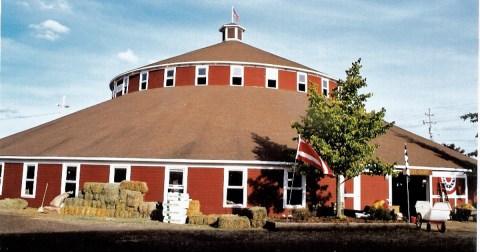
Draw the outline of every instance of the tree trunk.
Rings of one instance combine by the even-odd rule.
[[[336,214],[335,212],[336,217],[338,217],[342,215],[342,210],[341,195],[340,184],[341,186],[340,175],[338,174],[336,174]]]

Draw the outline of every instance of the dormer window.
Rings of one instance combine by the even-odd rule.
[[[140,92],[142,90],[146,90],[148,87],[148,71],[145,71],[140,73],[139,84],[139,88]]]
[[[196,66],[196,81],[195,85],[199,86],[203,86],[207,85],[208,81],[207,83],[208,70],[208,66]]]
[[[129,78],[127,75],[125,78],[124,76],[123,82],[123,86],[122,95],[124,95],[128,93],[128,86]]]
[[[330,96],[328,95],[329,87],[328,79],[326,79],[322,78],[322,92],[325,97],[326,97]]]
[[[243,41],[243,34],[245,31],[245,29],[239,25],[237,24],[232,24],[227,24],[222,26],[219,30],[222,34],[222,41],[229,41],[233,40],[238,41]]]
[[[271,88],[276,89],[278,88],[278,69],[268,68],[266,70],[266,84],[265,84],[267,88]]]
[[[230,71],[230,77],[231,81],[230,85],[233,86],[243,86],[243,76],[244,70],[243,66],[231,66]]]
[[[175,68],[167,68],[165,71],[165,76],[164,87],[171,87],[175,86]]]
[[[302,92],[306,92],[307,90],[307,84],[306,79],[307,81],[307,75],[304,73],[297,73],[297,91]]]

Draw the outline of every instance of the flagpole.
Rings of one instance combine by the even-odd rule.
[[[234,23],[233,19],[233,15],[234,7],[232,4],[231,15],[231,23]]]
[[[407,195],[407,209],[408,223],[411,223],[410,209],[409,192],[409,186],[410,174],[408,166],[409,166],[408,160],[408,156],[406,142],[405,144],[405,161],[406,177]]]
[[[295,157],[293,173],[292,180],[292,188],[293,186],[295,175],[295,169],[297,162],[296,163],[297,159],[296,157]],[[302,135],[298,134],[298,138],[297,153],[298,153],[300,146],[301,136]],[[291,198],[292,196],[293,190],[291,190],[287,204],[288,205],[290,205]],[[287,187],[288,185],[288,171],[287,173]]]

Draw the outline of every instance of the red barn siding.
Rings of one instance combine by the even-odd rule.
[[[208,76],[208,81],[209,81],[208,85],[230,85],[230,66],[211,66],[209,67]]]
[[[191,66],[193,67],[177,67],[176,69],[175,86],[194,86],[195,84],[195,70],[196,70],[195,66]]]
[[[385,179],[384,176],[379,176],[361,175],[361,209],[368,205],[372,205],[375,201],[380,200],[386,200],[389,196],[389,192],[388,179]]]
[[[84,183],[87,182],[95,182],[108,183],[109,181],[110,166],[108,165],[81,165],[80,172],[80,179],[79,190],[82,190],[84,187]]]
[[[151,71],[149,72],[148,79],[148,89],[157,88],[163,87],[164,77],[164,69],[160,69],[162,70]]]
[[[335,81],[331,80],[329,80],[329,93],[332,93],[335,88],[337,87],[337,83]]]
[[[279,70],[278,73],[278,85],[279,89],[295,91],[297,91],[297,73],[295,72]]]
[[[307,82],[309,86],[311,81],[312,82],[316,84],[317,86],[317,92],[321,93],[320,92],[322,91],[322,87],[321,78],[316,76],[308,75],[307,74],[307,79],[308,81]]]
[[[144,201],[148,201],[163,202],[164,185],[165,175],[165,167],[151,167],[131,166],[131,174],[130,179],[133,181],[142,181],[146,182],[148,187],[148,191],[145,195]]]
[[[1,198],[20,198],[22,187],[21,189],[22,181],[23,167],[23,163],[5,163],[4,172],[3,185]]]
[[[283,182],[284,170],[272,170],[266,169],[262,170],[256,169],[248,169],[248,175],[247,204],[249,207],[254,206],[261,206],[267,208],[268,215],[276,215],[287,214],[288,211],[284,211],[283,206]]]
[[[247,86],[265,87],[265,78],[266,72],[265,68],[248,67],[244,67],[244,77],[245,75],[244,85]]]
[[[191,199],[200,201],[200,209],[203,214],[211,214],[230,213],[232,209],[223,209],[223,191],[224,169],[210,168],[188,168],[188,186],[187,190],[189,194]]]
[[[62,168],[62,164],[38,164],[37,169],[38,169],[37,173],[36,192],[35,198],[31,199],[26,199],[29,203],[29,207],[40,207],[47,182],[48,184],[48,188],[45,197],[44,205],[48,205],[53,199],[61,193],[61,184]]]
[[[321,189],[317,191],[317,195],[316,196],[318,200],[319,198],[319,203],[325,206],[331,207],[331,203],[336,202],[336,179],[334,178],[325,176],[324,178],[320,179],[318,183]]]
[[[139,74],[136,74],[129,77],[129,83],[128,92],[131,93],[138,91],[139,91]]]

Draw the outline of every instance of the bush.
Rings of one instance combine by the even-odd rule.
[[[301,209],[293,209],[292,214],[292,218],[297,221],[304,220],[306,220],[310,218],[311,217],[315,216],[315,214],[311,213],[308,209],[304,208],[299,208]]]
[[[391,211],[382,207],[371,207],[368,209],[368,213],[369,213],[371,218],[375,220],[392,220],[394,216],[393,216]]]

